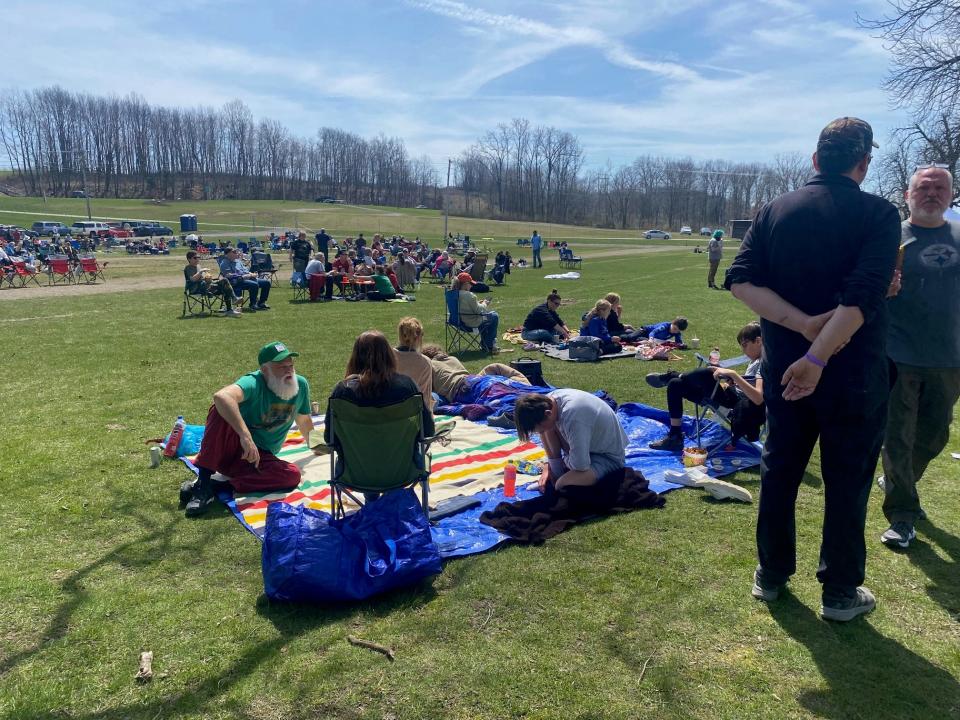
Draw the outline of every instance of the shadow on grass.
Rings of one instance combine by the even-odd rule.
[[[146,530],[145,534],[118,546],[96,560],[70,574],[61,584],[61,590],[67,597],[56,609],[39,638],[32,646],[0,659],[0,677],[21,663],[30,659],[52,644],[64,639],[68,634],[73,614],[88,599],[84,581],[102,567],[114,565],[126,568],[143,568],[163,560],[171,549],[171,544],[176,538],[176,529],[180,522],[179,513],[171,509],[169,520],[158,524],[156,516],[147,514],[142,506],[129,503],[119,503],[115,506],[118,513],[137,521]],[[215,534],[223,531],[212,526],[202,539],[207,542]]]
[[[933,541],[949,556],[949,560],[942,559],[934,550],[929,543],[925,542],[919,534],[905,553],[910,561],[926,574],[931,582],[927,587],[927,591],[931,598],[938,603],[956,620],[960,620],[960,560],[960,539],[941,529],[928,520],[919,522],[918,526],[923,535]]]
[[[929,717],[957,717],[960,712],[960,686],[950,673],[879,633],[865,617],[843,624],[821,621],[812,610],[802,604],[788,591],[776,602],[769,605],[771,616],[792,638],[806,647],[818,668],[827,687],[802,689],[797,701],[817,717],[843,719],[855,717],[884,718]]]

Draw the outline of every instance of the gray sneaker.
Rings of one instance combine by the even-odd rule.
[[[915,531],[912,525],[905,521],[898,521],[893,523],[881,536],[881,542],[888,547],[898,547],[902,549],[908,548],[912,539],[916,537]]]
[[[848,622],[860,615],[869,613],[876,607],[876,601],[874,596],[868,588],[861,586],[857,588],[855,596],[841,601],[824,602],[821,608],[821,617],[826,620],[841,622]]]
[[[756,598],[765,602],[772,602],[777,600],[784,585],[772,585],[765,583],[760,579],[758,571],[755,570],[753,586],[751,591],[751,595]]]

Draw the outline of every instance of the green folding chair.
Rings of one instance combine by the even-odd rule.
[[[379,493],[420,484],[422,508],[428,513],[430,462],[429,445],[443,435],[424,437],[422,423],[423,399],[419,393],[403,401],[392,405],[361,407],[344,398],[330,398],[329,404],[331,444],[327,447],[331,457],[331,513],[335,518],[343,515],[342,493],[346,493],[358,505],[364,504],[352,491],[364,493]]]

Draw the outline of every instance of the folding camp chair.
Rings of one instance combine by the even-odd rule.
[[[188,283],[184,285],[182,318],[189,316],[193,317],[223,311],[226,306],[222,297],[216,287],[210,288],[203,292],[190,292]],[[236,306],[239,308],[242,302]]]
[[[103,270],[107,263],[101,266],[94,257],[81,257],[79,260],[79,266],[76,271],[77,282],[95,283],[98,279],[105,281]]]
[[[308,300],[309,288],[309,281],[305,275],[298,281],[292,282],[293,294],[293,300],[297,302],[305,302]]]
[[[331,513],[334,517],[343,516],[342,494],[346,493],[358,506],[364,504],[352,491],[381,494],[390,490],[421,485],[421,502],[424,512],[428,514],[429,478],[431,467],[429,445],[443,434],[424,437],[422,423],[423,395],[417,394],[401,402],[384,406],[361,407],[344,398],[329,398],[329,413],[331,444],[314,446],[314,452],[329,451],[331,462]]]
[[[39,288],[38,272],[34,269],[29,269],[24,261],[13,261],[12,270],[7,280],[11,287],[26,287],[31,281]]]
[[[459,291],[455,289],[444,290],[444,295],[447,312],[447,319],[445,325],[445,336],[447,352],[453,354],[468,350],[483,351],[481,336],[478,328],[472,328],[462,324],[459,309]]]
[[[74,272],[69,260],[66,256],[48,256],[48,285],[54,285],[62,283],[68,284],[72,284],[76,282]]]
[[[277,287],[278,283],[277,276],[278,268],[273,264],[271,254],[259,251],[254,251],[251,255],[251,263],[250,268],[251,272],[257,273],[258,277],[262,279],[269,279],[272,287]]]
[[[725,426],[730,427],[730,409],[713,402],[721,383],[717,380],[710,397],[701,403],[695,404],[695,426],[697,441],[697,447],[701,447],[701,434],[702,426],[706,421],[708,414],[713,413]],[[750,358],[745,355],[741,355],[721,361],[714,366],[727,369],[749,364]],[[708,359],[699,353],[695,353],[698,363],[698,369],[712,365]]]
[[[560,257],[559,263],[561,267],[581,269],[582,261],[582,257],[574,255],[572,250],[563,248],[559,249]]]
[[[486,266],[488,261],[488,255],[477,255],[470,269],[470,274],[475,283],[484,283]]]

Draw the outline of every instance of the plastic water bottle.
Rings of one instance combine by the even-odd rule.
[[[720,361],[720,352],[719,347],[714,347],[710,352],[708,361],[710,365],[717,366]]]
[[[504,496],[509,498],[515,496],[516,486],[516,477],[517,471],[516,467],[512,461],[509,461],[504,469]]]
[[[184,416],[178,416],[175,422],[168,441],[163,452],[164,456],[172,458],[176,457],[178,449],[182,440],[185,428]]]

